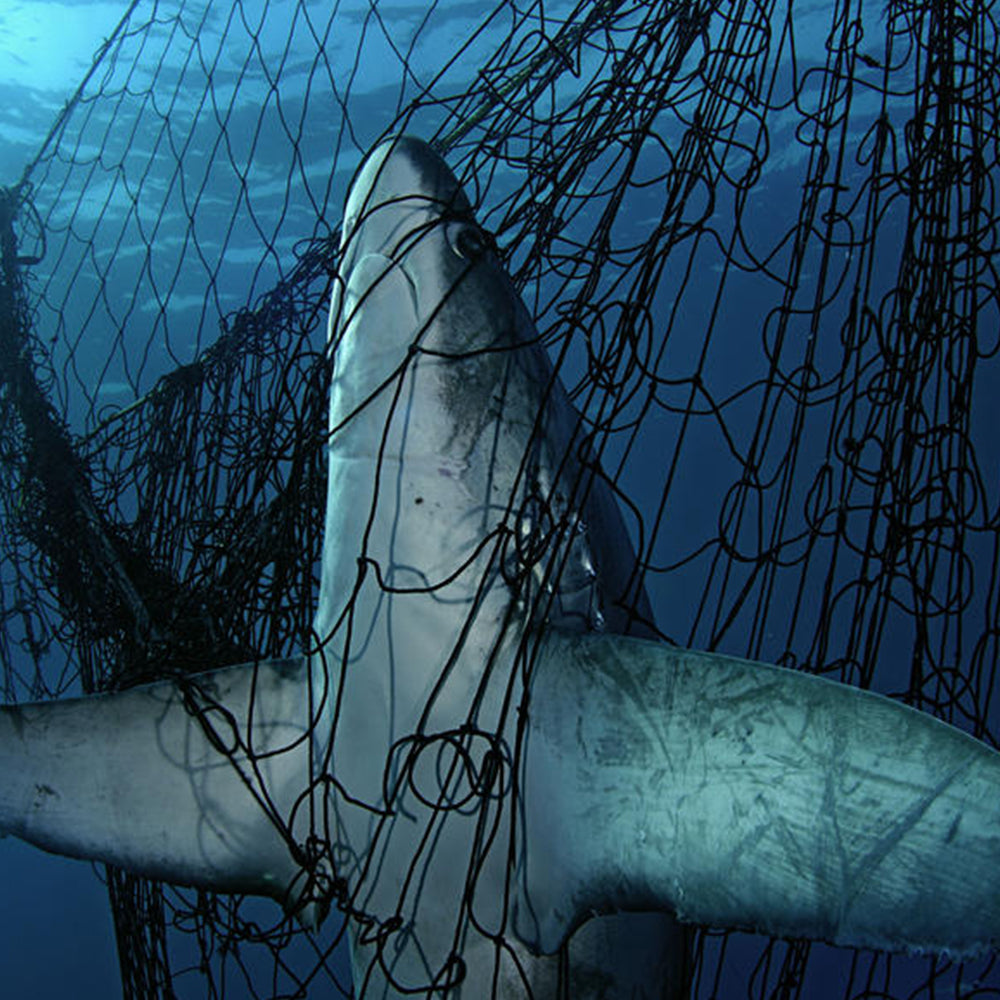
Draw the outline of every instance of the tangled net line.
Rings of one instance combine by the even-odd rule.
[[[344,187],[361,152],[387,131],[407,129],[437,140],[496,238],[635,528],[639,554],[632,601],[647,588],[664,632],[688,645],[754,656],[890,693],[997,745],[994,675],[1000,624],[992,366],[997,354],[997,31],[992,3],[891,2],[875,10],[844,0],[817,11],[770,3],[588,3],[574,9],[503,4],[483,15],[432,9],[415,25],[393,26],[390,7],[315,13],[306,5],[135,2],[32,162],[0,204],[3,518],[0,655],[7,701],[113,688],[309,648],[325,490],[323,457],[329,366],[322,344]],[[336,954],[343,930],[315,938],[244,900],[170,889],[118,871],[107,872],[126,997],[349,994]],[[693,997],[1000,997],[995,960],[909,959],[702,931],[695,946]],[[362,89],[365,60],[394,65],[396,75],[377,92]],[[467,16],[445,60],[427,40]],[[470,762],[472,794],[498,794]],[[318,829],[312,856],[330,854]]]

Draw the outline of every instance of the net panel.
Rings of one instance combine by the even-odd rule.
[[[620,3],[432,6],[134,2],[3,208],[3,658],[6,700],[110,689],[259,656],[288,656],[309,645],[322,530],[326,393],[325,320],[345,186],[364,152],[384,133],[406,129],[436,140],[493,232],[622,500],[640,558],[636,583],[649,591],[661,630],[678,641],[831,675],[908,701],[996,745],[996,393],[996,22],[991,4]],[[338,921],[315,937],[258,903],[183,893],[114,872],[109,877],[126,997],[348,995]],[[700,997],[947,997],[1000,995],[992,960],[912,959],[706,931],[698,934],[693,994]]]

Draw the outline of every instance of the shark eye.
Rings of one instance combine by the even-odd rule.
[[[483,255],[489,248],[489,241],[485,233],[476,226],[463,224],[458,226],[449,227],[449,244],[457,256],[464,259],[474,261]]]

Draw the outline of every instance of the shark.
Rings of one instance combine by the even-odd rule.
[[[355,996],[367,998],[683,998],[688,992],[692,926],[702,924],[865,947],[966,955],[1000,944],[1000,754],[965,733],[889,698],[802,672],[666,643],[635,573],[635,550],[587,424],[573,406],[491,239],[445,159],[415,136],[396,135],[378,144],[361,163],[347,196],[329,323],[328,489],[319,594],[309,647],[297,658],[241,664],[100,695],[0,709],[0,830],[58,854],[105,862],[178,884],[270,897],[319,934],[331,908],[347,915]]]

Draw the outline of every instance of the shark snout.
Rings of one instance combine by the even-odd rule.
[[[425,142],[406,135],[398,135],[385,140],[373,149],[362,163],[351,187],[345,209],[342,246],[348,271],[351,261],[373,253],[388,257],[397,257],[411,240],[418,238],[422,232],[444,220],[456,219],[474,222],[472,208],[459,183],[443,159]]]

